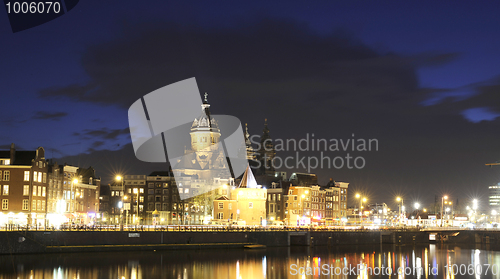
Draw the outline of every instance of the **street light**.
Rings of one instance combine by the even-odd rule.
[[[475,199],[473,201],[473,207],[472,207],[474,211],[474,220],[477,224],[476,210],[477,212],[478,206],[478,201],[479,200]]]
[[[444,211],[443,213],[444,205],[444,200],[447,200],[448,198],[448,196],[446,195],[442,197],[442,201],[441,212],[441,228],[443,225],[443,215]]]
[[[401,222],[402,212],[404,215],[404,202],[403,198],[399,197],[398,197],[395,199],[399,202],[401,202],[399,208],[399,224],[401,227]]]
[[[120,198],[120,202],[122,205],[120,208],[120,225],[123,225],[123,197],[124,190],[123,177],[119,175],[118,175],[115,177],[116,181],[121,181],[121,187]]]
[[[362,198],[360,194],[358,192],[355,196],[357,200],[358,198],[360,201],[358,210],[359,212],[359,219],[360,219],[359,221],[361,225],[362,222],[362,203],[365,202],[366,202],[366,198]]]

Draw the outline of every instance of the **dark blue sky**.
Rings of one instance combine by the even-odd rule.
[[[317,169],[321,184],[330,178],[350,182],[353,189],[364,189],[375,200],[384,200],[397,194],[427,202],[444,193],[467,200],[472,197],[485,198],[487,186],[500,181],[500,170],[486,168],[483,164],[499,160],[500,68],[499,4],[485,1],[386,1],[282,2],[254,1],[243,4],[235,2],[175,1],[80,1],[76,8],[56,20],[13,35],[5,13],[0,11],[2,109],[0,113],[0,145],[7,147],[12,141],[22,149],[46,148],[48,156],[70,163],[95,166],[105,179],[117,172],[136,173],[156,169],[159,165],[138,163],[129,144],[127,109],[133,101],[157,88],[194,75],[202,92],[208,91],[213,113],[234,115],[248,123],[251,134],[260,134],[267,117],[273,138],[303,138],[307,132],[325,138],[349,138],[353,132],[361,138],[378,138],[380,151],[357,155],[366,156],[367,166],[361,170]]]

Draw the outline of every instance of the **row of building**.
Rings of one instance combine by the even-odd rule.
[[[57,225],[68,220],[87,224],[95,222],[99,208],[100,179],[96,177],[94,169],[90,167],[88,169],[65,165],[60,165],[51,162],[45,158],[45,151],[42,146],[33,151],[17,151],[12,143],[10,150],[0,151],[0,175],[1,197],[0,225],[9,224],[40,226]]]
[[[220,144],[221,134],[217,120],[212,117],[206,94],[200,115],[194,119],[189,132],[189,146],[169,170],[144,174],[128,174],[117,177],[115,182],[101,186],[93,168],[87,169],[54,163],[46,159],[44,150],[41,146],[35,151],[16,151],[14,143],[8,151],[0,151],[0,174],[2,186],[2,207],[0,215],[0,225],[6,223],[23,225],[50,226],[64,223],[87,224],[156,224],[160,225],[175,224],[235,224],[260,225],[272,223],[292,225],[306,225],[315,222],[329,224],[340,223],[347,215],[347,203],[348,183],[331,182],[326,186],[318,186],[316,175],[295,173],[288,177],[285,172],[277,172],[271,164],[276,154],[266,121],[258,150],[253,149],[247,128],[244,133],[246,154],[249,165],[241,178],[233,177],[230,163]]]

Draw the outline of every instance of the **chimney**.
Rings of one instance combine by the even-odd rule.
[[[15,145],[16,144],[12,143],[10,149],[10,164],[13,164],[15,160]]]

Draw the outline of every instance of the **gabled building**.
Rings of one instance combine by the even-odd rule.
[[[0,225],[10,224],[15,225],[20,225],[45,226],[46,222],[46,214],[47,176],[48,164],[45,158],[45,152],[43,147],[39,147],[34,151],[17,151],[12,143],[10,150],[4,151],[0,151],[0,189],[1,198]]]

